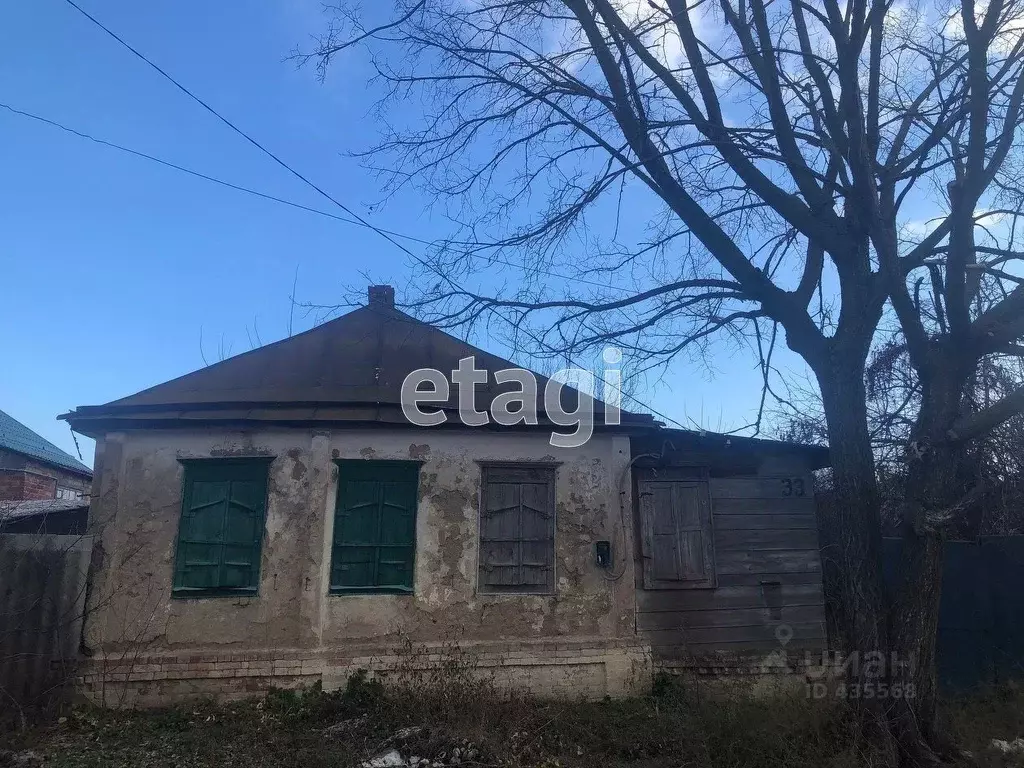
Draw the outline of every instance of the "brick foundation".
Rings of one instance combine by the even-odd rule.
[[[374,678],[393,681],[451,666],[472,668],[474,675],[491,681],[500,690],[514,690],[539,696],[593,699],[648,693],[653,672],[665,672],[678,677],[684,686],[696,685],[710,693],[757,693],[797,687],[822,678],[821,651],[795,652],[785,655],[721,652],[686,658],[652,660],[649,648],[633,639],[594,639],[481,643],[456,648],[438,643],[419,646],[355,646],[342,649],[291,649],[163,652],[139,655],[92,657],[81,662],[76,687],[87,699],[109,706],[162,706],[196,698],[235,699],[267,692],[271,687],[289,689],[320,683],[328,691],[344,687],[350,675],[364,669]]]
[[[774,695],[783,692],[805,691],[813,684],[834,681],[839,673],[838,668],[821,649],[792,649],[785,651],[780,648],[775,651],[738,653],[721,651],[683,658],[655,659],[652,665],[655,673],[667,673],[675,677],[682,688],[700,691],[703,695],[722,696],[742,695],[747,696]]]
[[[700,678],[728,679],[757,677],[789,677],[801,680],[810,677],[817,677],[825,673],[822,666],[833,666],[821,648],[797,649],[785,650],[781,648],[774,651],[737,653],[722,651],[669,659],[655,659],[654,670]]]
[[[511,689],[536,695],[595,699],[639,693],[650,688],[650,654],[633,640],[586,639],[582,640],[476,644],[456,649],[438,644],[415,648],[370,646],[316,650],[282,649],[255,651],[185,652],[88,658],[81,663],[76,687],[87,699],[109,706],[159,706],[204,696],[224,700],[257,694],[271,688],[296,688],[320,682],[326,691],[343,687],[351,674],[362,668],[377,678],[396,679],[448,666],[465,664],[474,674],[492,681],[498,689]]]

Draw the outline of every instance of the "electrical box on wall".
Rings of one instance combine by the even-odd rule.
[[[601,568],[608,569],[612,568],[612,561],[611,542],[602,540],[595,543],[595,558],[597,566]]]

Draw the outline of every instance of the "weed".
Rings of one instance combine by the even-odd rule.
[[[338,691],[324,692],[319,685],[300,691],[272,691],[262,698],[220,705],[205,701],[161,710],[120,712],[80,706],[60,723],[17,734],[18,742],[0,743],[0,749],[33,749],[56,768],[182,766],[192,767],[303,768],[350,766],[388,749],[436,760],[458,755],[466,768],[583,768],[597,765],[654,768],[850,768],[872,764],[871,757],[842,705],[807,698],[796,693],[765,698],[703,698],[696,700],[675,680],[658,678],[654,696],[601,701],[541,700],[499,692],[491,681],[470,672],[466,658],[455,652],[441,673],[412,650],[397,668],[375,676],[361,669]],[[1019,688],[1010,687],[944,702],[943,723],[987,767],[1007,764],[987,748],[992,738],[1011,739],[1024,735],[1024,695]]]

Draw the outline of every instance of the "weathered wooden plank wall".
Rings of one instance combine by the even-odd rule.
[[[71,674],[80,643],[82,619],[85,607],[87,577],[92,545],[91,537],[83,536],[21,534],[0,534],[0,695],[4,708],[21,708],[44,704],[50,694],[58,690]]]
[[[722,652],[730,653],[771,652],[780,649],[780,631],[788,650],[825,648],[825,637],[821,563],[811,477],[802,472],[775,476],[712,477],[709,481],[717,581],[714,589],[644,590],[638,583],[637,602],[637,631],[651,643],[656,658],[671,660]]]

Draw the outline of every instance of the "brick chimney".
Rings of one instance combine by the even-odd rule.
[[[394,288],[390,285],[370,285],[368,288],[368,306],[377,307],[394,308],[395,300],[395,295]]]

